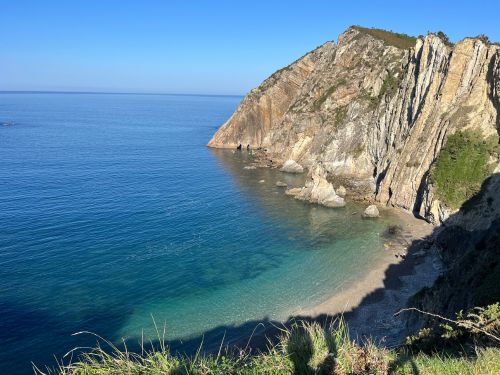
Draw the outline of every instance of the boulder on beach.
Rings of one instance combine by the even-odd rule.
[[[287,160],[285,162],[280,170],[280,171],[290,173],[303,173],[303,167],[295,161],[293,160]]]
[[[277,187],[286,187],[289,186],[285,183],[281,181],[277,181],[276,184]]]
[[[326,199],[321,202],[321,204],[327,207],[335,208],[338,207],[344,207],[345,205],[345,200],[341,197],[337,195],[331,195]]]
[[[298,199],[305,200],[323,205],[327,207],[341,207],[345,206],[345,202],[343,198],[337,195],[331,183],[326,180],[326,173],[321,166],[318,166],[310,172],[310,179],[306,182],[305,186],[296,197]]]
[[[365,210],[363,214],[364,217],[375,218],[380,216],[379,211],[376,205],[369,205]]]
[[[343,186],[341,185],[335,190],[337,195],[341,197],[345,197],[345,196],[347,193],[346,188]]]

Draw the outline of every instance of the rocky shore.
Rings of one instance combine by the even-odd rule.
[[[341,207],[345,206],[344,198],[336,194],[335,190],[330,182],[327,181],[325,172],[321,166],[316,166],[311,172],[308,180],[303,188],[287,189],[287,195],[295,196],[295,199],[303,200],[329,207],[335,208],[336,207]]]
[[[417,38],[385,31],[353,26],[340,35],[337,42],[327,42],[271,76],[247,95],[231,118],[216,133],[207,146],[221,148],[248,148],[263,153],[262,161],[265,165],[298,171],[302,168],[312,171],[320,165],[329,182],[346,187],[351,194],[384,206],[400,207],[439,225],[457,210],[446,191],[441,191],[432,173],[438,158],[449,137],[454,134],[475,134],[484,141],[498,141],[497,125],[500,114],[500,45],[489,42],[483,38],[466,38],[454,45],[442,34],[431,34]],[[485,161],[489,175],[498,163],[498,155],[490,151],[491,158]]]
[[[498,300],[500,280],[497,225],[500,220],[499,178],[500,172],[500,45],[482,36],[465,38],[453,45],[442,32],[415,37],[382,30],[353,26],[340,35],[337,41],[327,42],[272,75],[247,95],[231,118],[215,133],[207,146],[218,148],[245,148],[255,155],[254,167],[282,168],[283,173],[305,173],[307,177],[304,186],[286,186],[285,195],[335,209],[344,205],[346,198],[366,202],[364,218],[374,220],[388,208],[403,209],[412,219],[402,219],[403,226],[385,244],[388,253],[395,252],[365,277],[321,305],[303,312],[308,315],[330,315],[357,307],[353,323],[360,335],[367,326],[372,335],[386,335],[395,342],[401,339],[402,325],[391,318],[396,307],[403,307],[409,302],[426,310],[449,315],[456,311]],[[434,283],[441,270],[440,261],[445,265],[440,278]],[[415,218],[425,219],[432,227]]]
[[[334,295],[318,305],[306,308],[294,315],[317,318],[328,316],[333,317],[342,314],[349,324],[352,337],[360,339],[370,337],[390,347],[401,345],[411,331],[402,317],[394,315],[408,304],[413,295],[423,288],[432,286],[443,270],[443,264],[433,244],[432,232],[434,227],[398,209],[389,209],[391,213],[398,216],[400,224],[388,228],[386,232],[380,234],[384,241],[385,255],[364,277],[353,282],[343,285],[341,289],[335,291]]]

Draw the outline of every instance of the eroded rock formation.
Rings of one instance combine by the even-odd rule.
[[[418,214],[435,223],[445,220],[453,210],[440,201],[429,178],[433,165],[449,135],[467,129],[479,130],[484,138],[498,135],[500,116],[500,45],[486,43],[478,38],[467,38],[453,46],[433,34],[415,39],[388,33],[389,38],[380,37],[367,29],[352,27],[340,36],[337,43],[328,42],[277,72],[248,94],[232,117],[220,128],[209,143],[210,147],[236,148],[240,143],[265,150],[269,157],[282,163],[291,159],[310,170],[321,164],[328,181],[346,186],[350,193],[388,205],[400,207]],[[494,158],[489,162],[498,164],[498,160]]]
[[[333,208],[346,206],[343,198],[337,195],[331,183],[326,180],[326,173],[320,164],[312,169],[309,179],[306,183],[305,187],[300,190],[295,196],[296,199],[305,200],[314,203]]]

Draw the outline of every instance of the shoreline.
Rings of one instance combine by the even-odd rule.
[[[366,205],[375,203],[379,209],[382,219],[366,219],[370,220],[381,220],[390,215],[393,219],[389,228],[397,227],[395,231],[386,230],[379,233],[381,257],[367,267],[370,269],[355,281],[346,281],[340,286],[330,288],[319,303],[315,301],[305,306],[283,311],[280,318],[269,319],[268,317],[256,322],[255,326],[247,327],[252,322],[247,321],[232,327],[237,333],[231,338],[225,337],[225,346],[237,348],[250,348],[254,350],[265,350],[269,341],[275,341],[281,333],[280,327],[288,326],[294,322],[299,320],[324,322],[328,323],[342,314],[348,324],[353,339],[369,337],[388,346],[399,346],[408,334],[404,317],[394,317],[395,313],[406,307],[409,298],[425,287],[432,285],[440,273],[439,258],[431,245],[429,238],[437,227],[398,207],[386,207],[377,202],[360,199],[348,194],[348,200]],[[264,152],[257,152],[244,160],[240,167],[249,166],[266,169],[277,170],[274,160],[267,159]],[[220,346],[220,342],[205,348],[207,352],[217,351]]]
[[[364,264],[367,271],[359,272],[360,276],[355,280],[344,280],[341,285],[325,287],[321,297],[301,306],[286,308],[278,316],[264,317],[216,327],[201,335],[195,335],[170,341],[171,348],[175,353],[195,352],[203,341],[205,353],[219,352],[222,341],[226,350],[248,350],[252,352],[265,351],[270,342],[276,343],[282,332],[282,328],[288,327],[297,321],[315,321],[326,325],[342,314],[348,324],[351,338],[355,340],[369,338],[376,342],[389,347],[401,345],[409,332],[404,314],[394,318],[395,313],[406,307],[408,299],[425,287],[432,285],[441,272],[439,258],[431,245],[429,238],[437,227],[401,208],[395,207],[388,207],[376,202],[381,215],[380,219],[364,219],[388,221],[380,230],[378,248],[380,255],[375,261]],[[278,170],[273,166],[256,163],[256,154],[236,161],[238,170],[252,165],[257,169]],[[365,206],[374,202],[358,199],[347,194],[348,200]],[[273,179],[280,180],[281,174],[268,175],[265,181]],[[304,202],[307,206],[315,203]],[[285,194],[279,190],[276,194]],[[293,182],[289,187],[295,187]]]
[[[365,276],[355,282],[351,281],[331,291],[330,296],[316,304],[288,312],[282,324],[287,325],[296,320],[313,320],[327,322],[342,314],[348,324],[353,339],[369,337],[388,346],[400,346],[409,333],[403,317],[395,317],[394,314],[407,306],[409,299],[423,288],[432,285],[441,272],[441,260],[432,245],[432,235],[437,227],[399,207],[386,207],[375,201],[364,198],[359,200],[355,193],[346,197],[358,203],[376,204],[382,216],[389,214],[395,216],[398,222],[396,233],[379,233],[384,243],[381,251],[385,252],[384,256],[372,266]],[[277,169],[276,160],[271,160],[265,152],[258,150],[253,156],[254,160],[250,164],[260,168]],[[264,336],[271,339],[277,334],[275,327],[268,327],[255,332],[256,336]],[[261,341],[253,336],[250,341]]]
[[[316,305],[301,310],[294,314],[299,319],[303,317],[322,320],[326,317],[333,317],[342,314],[345,318],[353,338],[364,338],[369,337],[388,346],[397,346],[402,344],[408,332],[403,318],[394,316],[394,314],[405,307],[412,296],[423,288],[432,285],[440,273],[440,259],[432,248],[429,240],[436,227],[398,208],[381,208],[381,214],[390,212],[399,218],[402,231],[393,236],[384,237],[384,250],[387,254],[361,279],[344,286],[333,295]]]
[[[432,285],[441,272],[441,262],[429,239],[436,227],[399,208],[381,208],[381,214],[390,212],[400,219],[402,230],[397,235],[385,238],[384,250],[387,254],[361,279],[335,290],[331,296],[319,303],[290,313],[281,326],[288,326],[297,321],[316,321],[327,324],[342,315],[347,322],[351,338],[363,342],[367,337],[386,347],[396,347],[402,345],[409,332],[404,317],[393,315],[406,306],[410,298],[424,287]],[[267,343],[276,341],[281,328],[273,324],[255,330],[252,335],[241,338],[232,343],[237,347],[246,347],[259,350],[265,350]]]

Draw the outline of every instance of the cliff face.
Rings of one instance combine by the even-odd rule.
[[[266,144],[265,140],[274,130],[287,111],[292,101],[300,95],[300,91],[303,86],[317,66],[319,61],[323,55],[328,55],[334,48],[333,43],[327,42],[288,66],[276,72],[262,83],[259,87],[252,90],[245,98],[237,110],[231,117],[219,130],[210,141],[207,146],[221,148],[235,148],[240,144],[249,144],[253,147],[260,147]]]
[[[235,113],[217,132],[208,145],[212,147],[235,147],[240,144],[263,149],[269,157],[282,162],[291,158],[311,170],[320,165],[334,185],[341,183],[353,194],[385,204],[404,208],[437,223],[446,219],[453,210],[440,201],[430,178],[431,171],[449,135],[467,130],[478,130],[484,139],[496,138],[500,119],[500,46],[487,44],[478,38],[468,38],[451,47],[433,33],[419,39],[388,33],[376,33],[368,29],[352,27],[340,36],[337,43],[328,42],[273,75],[246,96]],[[489,163],[493,165],[499,164],[497,158],[491,156]]]
[[[436,228],[434,235],[434,246],[440,255],[446,268],[433,285],[422,290],[413,297],[409,304],[423,310],[455,318],[455,313],[461,310],[465,311],[475,306],[484,306],[500,301],[500,201],[498,192],[500,191],[500,173],[495,173],[485,180],[479,193],[469,200],[460,211],[446,220],[442,226]],[[432,320],[420,315],[410,315],[408,321],[410,329],[417,330]]]

